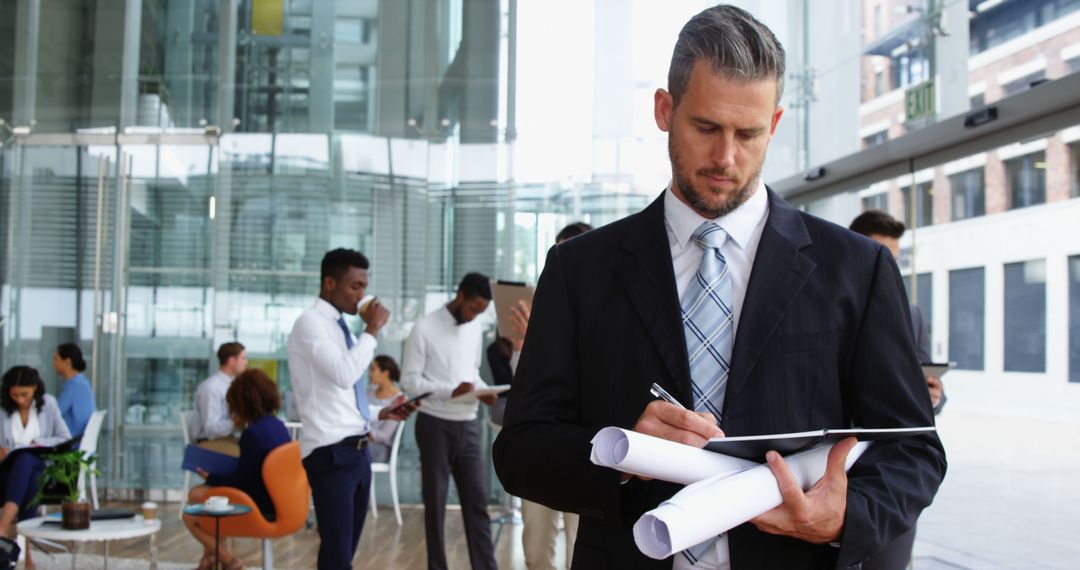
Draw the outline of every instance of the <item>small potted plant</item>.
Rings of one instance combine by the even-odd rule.
[[[31,504],[36,505],[45,500],[60,501],[62,514],[61,527],[67,530],[81,530],[88,529],[90,525],[90,503],[80,500],[80,493],[78,484],[80,473],[84,468],[89,473],[100,476],[100,472],[94,465],[96,457],[86,457],[84,452],[79,450],[69,450],[45,455],[43,458],[46,463],[41,479],[38,491]]]

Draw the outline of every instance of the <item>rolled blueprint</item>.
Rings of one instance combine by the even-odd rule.
[[[642,553],[654,559],[660,560],[717,536],[782,504],[782,497],[775,479],[767,463],[733,475],[720,474],[690,485],[640,518],[633,528],[635,542]],[[832,446],[827,445],[786,457],[785,461],[801,487],[806,491],[824,475],[829,451]],[[869,446],[871,442],[858,442],[848,455],[845,465],[846,471]]]
[[[600,430],[592,440],[591,461],[597,465],[614,469],[630,474],[682,484],[694,483],[721,473],[730,475],[761,464],[732,457],[616,427],[607,427]]]

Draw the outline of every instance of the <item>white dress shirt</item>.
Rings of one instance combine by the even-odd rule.
[[[199,384],[195,394],[195,401],[198,418],[198,431],[195,435],[196,441],[203,439],[216,439],[232,435],[236,429],[230,416],[226,400],[226,394],[234,378],[219,370]]]
[[[402,370],[402,386],[412,396],[432,391],[432,396],[424,400],[418,411],[442,419],[452,421],[471,421],[477,417],[478,401],[452,402],[448,401],[454,389],[463,382],[472,382],[479,388],[488,386],[480,377],[479,370],[481,360],[482,332],[480,323],[476,320],[460,325],[445,305],[417,321],[404,343]]]
[[[37,439],[40,434],[40,426],[36,404],[32,403],[29,410],[26,426],[24,426],[21,420],[21,415],[17,411],[10,414],[11,429],[16,448],[25,447],[29,446]]]
[[[721,248],[731,276],[734,306],[733,326],[737,336],[741,311],[755,257],[769,211],[767,193],[763,182],[759,181],[757,189],[749,199],[729,214],[713,220],[703,217],[677,198],[669,187],[665,192],[664,203],[665,221],[671,252],[678,293],[681,300],[691,280],[697,272],[703,256],[703,248],[691,239],[698,226],[707,221],[712,221],[726,231],[729,237]],[[693,566],[681,552],[674,556],[673,570],[726,570],[731,567],[726,533],[718,538],[702,558]]]
[[[348,349],[343,331],[337,321],[343,314],[327,302],[320,298],[296,320],[287,343],[288,360],[293,387],[302,424],[301,451],[304,458],[317,448],[337,443],[348,437],[366,434],[369,430],[368,423],[358,411],[354,386],[372,362],[377,342],[370,334],[364,333],[355,341],[352,349]]]

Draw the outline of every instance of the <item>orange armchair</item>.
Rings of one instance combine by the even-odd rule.
[[[242,504],[252,508],[252,512],[246,515],[222,518],[220,522],[220,536],[225,537],[246,537],[263,539],[263,569],[272,569],[272,551],[270,539],[286,536],[296,532],[304,526],[307,518],[311,492],[301,458],[299,442],[294,441],[278,447],[270,452],[263,463],[262,476],[276,512],[276,519],[270,522],[264,518],[252,499],[244,492],[232,487],[212,487],[208,495],[227,496],[231,504]],[[210,533],[214,533],[214,520],[201,517],[198,521],[199,526]]]

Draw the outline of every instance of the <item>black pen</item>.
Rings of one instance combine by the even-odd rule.
[[[657,383],[653,383],[650,389],[652,395],[676,406],[682,409],[687,409],[682,404],[666,391]]]

